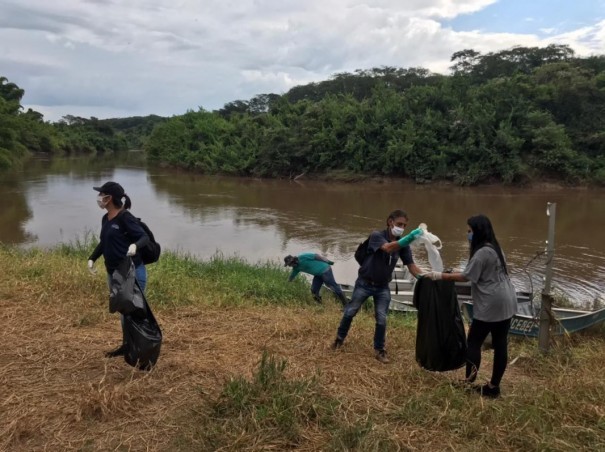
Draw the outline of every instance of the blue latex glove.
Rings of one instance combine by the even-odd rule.
[[[408,246],[411,243],[420,235],[422,235],[424,231],[419,228],[413,229],[410,233],[403,237],[398,240],[398,244],[402,247]]]

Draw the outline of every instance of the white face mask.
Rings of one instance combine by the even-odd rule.
[[[396,237],[400,237],[403,233],[405,229],[405,228],[400,227],[396,226],[393,226],[391,230],[392,235]]]
[[[102,209],[104,209],[107,205],[109,201],[109,195],[98,195],[97,198],[97,205]]]

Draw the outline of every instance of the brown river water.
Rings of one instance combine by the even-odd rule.
[[[559,188],[515,188],[494,186],[471,188],[437,185],[417,185],[403,181],[350,183],[249,179],[206,176],[147,166],[139,153],[131,153],[119,163],[107,158],[32,160],[20,171],[0,175],[0,192],[5,206],[0,213],[0,242],[22,246],[48,247],[99,233],[102,212],[97,206],[93,187],[111,179],[121,183],[132,198],[134,214],[144,219],[164,248],[191,254],[205,260],[218,252],[225,256],[238,256],[252,263],[268,261],[282,264],[284,255],[305,252],[320,252],[335,261],[334,270],[337,281],[353,284],[358,266],[353,257],[356,246],[374,229],[383,229],[389,212],[399,207],[409,213],[409,230],[422,222],[444,242],[441,254],[446,268],[463,266],[467,259],[466,219],[479,212],[489,216],[511,268],[515,285],[520,289],[530,289],[527,273],[522,271],[530,260],[545,249],[548,223],[546,208],[548,202],[557,203],[554,272],[554,287],[579,305],[602,299],[605,290],[605,191],[597,189]],[[539,291],[546,261],[540,255],[527,268],[535,291]],[[414,257],[421,267],[428,268],[425,250],[414,249]]]

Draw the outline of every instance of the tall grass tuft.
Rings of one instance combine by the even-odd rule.
[[[335,416],[339,403],[335,400],[323,395],[316,378],[293,379],[286,376],[287,362],[264,351],[257,370],[250,380],[240,376],[233,378],[225,384],[217,399],[212,403],[210,411],[202,417],[190,445],[201,450],[213,450],[219,448],[245,448],[244,445],[259,444],[278,449],[288,449],[298,446],[304,439],[304,433],[309,430],[331,428],[335,421]],[[180,446],[184,445],[181,439]]]

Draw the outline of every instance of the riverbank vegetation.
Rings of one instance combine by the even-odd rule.
[[[143,147],[151,161],[210,174],[277,178],[316,177],[343,180],[358,180],[369,177],[407,178],[420,183],[439,181],[461,185],[499,183],[520,185],[538,181],[554,181],[558,183],[605,185],[605,55],[578,57],[569,46],[553,44],[543,48],[521,47],[483,54],[468,48],[452,54],[450,75],[435,74],[423,68],[382,67],[335,74],[328,80],[294,87],[284,94],[260,94],[248,100],[233,100],[217,111],[195,110],[168,118],[154,116],[100,120],[66,116],[56,124],[45,123],[38,112],[23,112],[19,103],[24,91],[2,78],[0,96],[0,167],[9,166],[27,151],[100,152]]]
[[[40,153],[49,155],[68,154],[101,154],[143,148],[142,140],[149,135],[154,125],[165,119],[157,116],[135,117],[122,119],[102,120],[92,117],[88,119],[71,115],[67,115],[55,123],[45,122],[42,114],[31,109],[24,111],[21,102],[25,92],[22,88],[0,75],[0,170],[18,166],[30,153]]]
[[[112,128],[95,118],[88,119],[71,116],[67,116],[54,125],[44,121],[42,114],[30,108],[24,112],[21,103],[25,91],[17,85],[0,76],[0,170],[10,168],[19,164],[31,153],[57,154],[74,153],[82,153],[119,151],[127,149],[127,143],[123,136],[117,135]]]
[[[287,283],[287,270],[270,263],[247,264],[238,259],[218,256],[202,261],[166,252],[157,264],[149,266],[148,298],[163,329],[164,340],[158,366],[149,374],[134,370],[119,359],[104,359],[103,352],[114,347],[121,338],[119,317],[107,313],[106,279],[101,268],[92,277],[85,268],[91,244],[85,241],[46,250],[0,247],[0,331],[4,350],[0,356],[0,449],[17,451],[46,450],[340,450],[599,450],[605,448],[604,362],[605,331],[601,328],[555,341],[550,355],[540,355],[535,341],[511,339],[509,367],[503,381],[503,396],[498,400],[486,400],[455,385],[463,370],[440,374],[424,371],[414,362],[415,317],[389,316],[388,347],[392,362],[385,366],[374,359],[371,345],[374,323],[372,312],[360,311],[343,351],[329,350],[341,313],[337,302],[327,295],[323,306],[314,304],[303,278]],[[489,377],[492,352],[484,352],[481,380]]]
[[[578,58],[568,46],[552,45],[545,48],[518,48],[483,55],[473,50],[457,51],[452,57],[451,76],[434,74],[425,69],[387,67],[336,74],[330,80],[294,87],[284,95],[259,95],[248,101],[231,102],[218,112],[194,111],[173,118],[155,128],[146,146],[150,159],[205,172],[267,177],[294,177],[304,174],[329,176],[333,174],[404,177],[420,182],[443,180],[462,185],[497,182],[517,185],[536,180],[555,180],[567,183],[605,183],[605,56]]]

